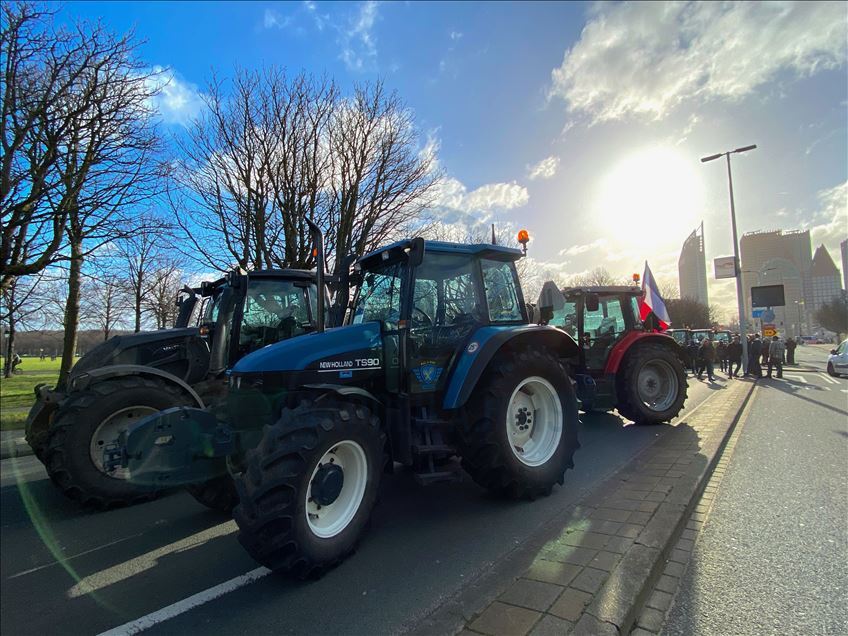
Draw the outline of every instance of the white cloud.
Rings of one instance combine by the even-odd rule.
[[[277,11],[272,9],[266,9],[263,16],[263,25],[265,29],[276,28],[284,28],[290,25],[292,21],[291,16],[284,15]]]
[[[158,112],[162,119],[166,123],[186,126],[199,115],[204,105],[202,96],[196,85],[185,81],[173,70],[156,66],[152,69],[156,75],[151,80],[159,92],[152,99],[153,108]]]
[[[559,166],[560,158],[555,156],[549,156],[532,166],[528,166],[528,177],[530,180],[541,179],[548,179],[554,176]]]
[[[529,199],[529,194],[526,188],[515,183],[495,183],[487,184],[469,192],[465,185],[455,178],[447,178],[442,182],[437,198],[437,206],[460,211],[468,214],[485,213],[501,210],[507,210],[526,205]]]
[[[462,38],[463,37],[463,33],[455,30],[451,30],[453,31],[450,31],[449,36],[452,41],[456,41]]]
[[[576,245],[558,251],[560,256],[575,256],[592,251],[597,252],[598,249],[607,247],[608,241],[604,238],[600,238],[588,244]]]
[[[689,3],[640,3],[602,4],[585,26],[579,40],[565,55],[562,65],[553,70],[551,94],[563,98],[571,112],[586,114],[595,122],[642,115],[660,120],[683,101],[740,100],[785,70],[803,77],[823,70],[843,67],[846,57],[846,17],[844,3],[788,2],[776,3],[754,2],[732,3],[707,2]]]
[[[376,41],[373,30],[378,14],[378,3],[370,0],[361,4],[346,28],[341,31],[340,38],[340,43],[342,47],[340,58],[349,70],[360,71],[367,70],[374,66],[377,54]]]
[[[839,259],[839,244],[848,237],[848,181],[831,188],[823,190],[818,193],[820,208],[813,218],[813,223],[810,229],[811,239],[814,247],[823,243],[837,263]]]

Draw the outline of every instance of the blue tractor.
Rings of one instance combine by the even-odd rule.
[[[520,499],[548,495],[563,479],[577,447],[578,410],[574,389],[561,361],[579,352],[573,337],[554,327],[531,324],[514,264],[523,255],[522,250],[488,244],[464,245],[415,239],[394,243],[358,259],[337,293],[337,305],[347,309],[346,325],[326,330],[320,321],[315,332],[262,348],[239,360],[230,373],[226,409],[175,408],[137,423],[125,436],[121,461],[134,481],[160,485],[214,478],[222,457],[235,480],[240,501],[234,511],[241,544],[261,564],[302,578],[318,575],[350,554],[362,534],[376,499],[382,473],[407,465],[422,484],[459,478],[458,456],[465,471],[480,485],[500,495]],[[346,290],[357,289],[349,303]]]

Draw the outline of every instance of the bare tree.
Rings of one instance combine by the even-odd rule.
[[[174,186],[169,189],[169,199],[191,246],[190,255],[205,265],[222,271],[236,265],[247,268],[315,266],[305,219],[313,220],[324,228],[328,265],[337,254],[363,253],[395,233],[423,210],[438,176],[432,155],[419,151],[413,119],[395,94],[387,95],[380,83],[358,87],[351,98],[342,98],[333,82],[304,75],[291,78],[274,67],[259,72],[237,71],[229,93],[225,84],[214,79],[207,89],[206,110],[179,144],[180,157],[174,166]]]
[[[419,150],[413,117],[395,93],[387,94],[381,82],[358,86],[352,98],[340,102],[332,117],[329,130],[329,150],[333,168],[330,181],[331,197],[325,222],[328,229],[327,246],[339,256],[350,254],[362,255],[384,242],[411,220],[417,218],[429,205],[440,176],[436,168],[434,155]]]
[[[87,276],[83,282],[84,298],[81,304],[81,314],[83,318],[80,322],[83,328],[96,329],[102,332],[104,341],[109,339],[113,331],[126,324],[125,318],[130,302],[123,281],[111,274],[115,273],[107,270],[98,272],[93,276]]]
[[[182,274],[179,260],[173,260],[163,259],[159,261],[159,267],[149,275],[150,284],[143,300],[144,308],[154,320],[157,329],[164,329],[174,326],[178,312],[177,296],[183,285],[181,280]]]
[[[174,261],[174,254],[178,253],[171,232],[172,228],[152,214],[146,214],[141,217],[141,224],[144,229],[124,237],[115,244],[117,259],[120,263],[121,275],[125,280],[133,316],[133,329],[135,333],[141,331],[144,311],[144,298],[155,282],[155,273],[162,268],[165,262]]]
[[[47,314],[48,300],[43,293],[44,289],[43,284],[46,272],[42,271],[38,275],[18,277],[12,279],[9,285],[0,292],[0,324],[5,340],[3,352],[4,359],[3,376],[9,378],[12,372],[12,363],[16,350],[16,336],[19,329],[43,328]]]

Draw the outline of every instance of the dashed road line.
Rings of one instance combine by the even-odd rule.
[[[132,636],[211,601],[256,581],[272,573],[268,568],[261,567],[191,596],[166,607],[114,628],[100,634],[97,636]]]

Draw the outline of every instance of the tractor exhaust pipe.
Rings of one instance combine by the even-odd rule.
[[[313,249],[312,254],[316,261],[317,312],[316,321],[316,330],[319,334],[325,330],[325,287],[324,256],[324,245],[323,234],[318,225],[309,219],[306,219],[313,245]]]

